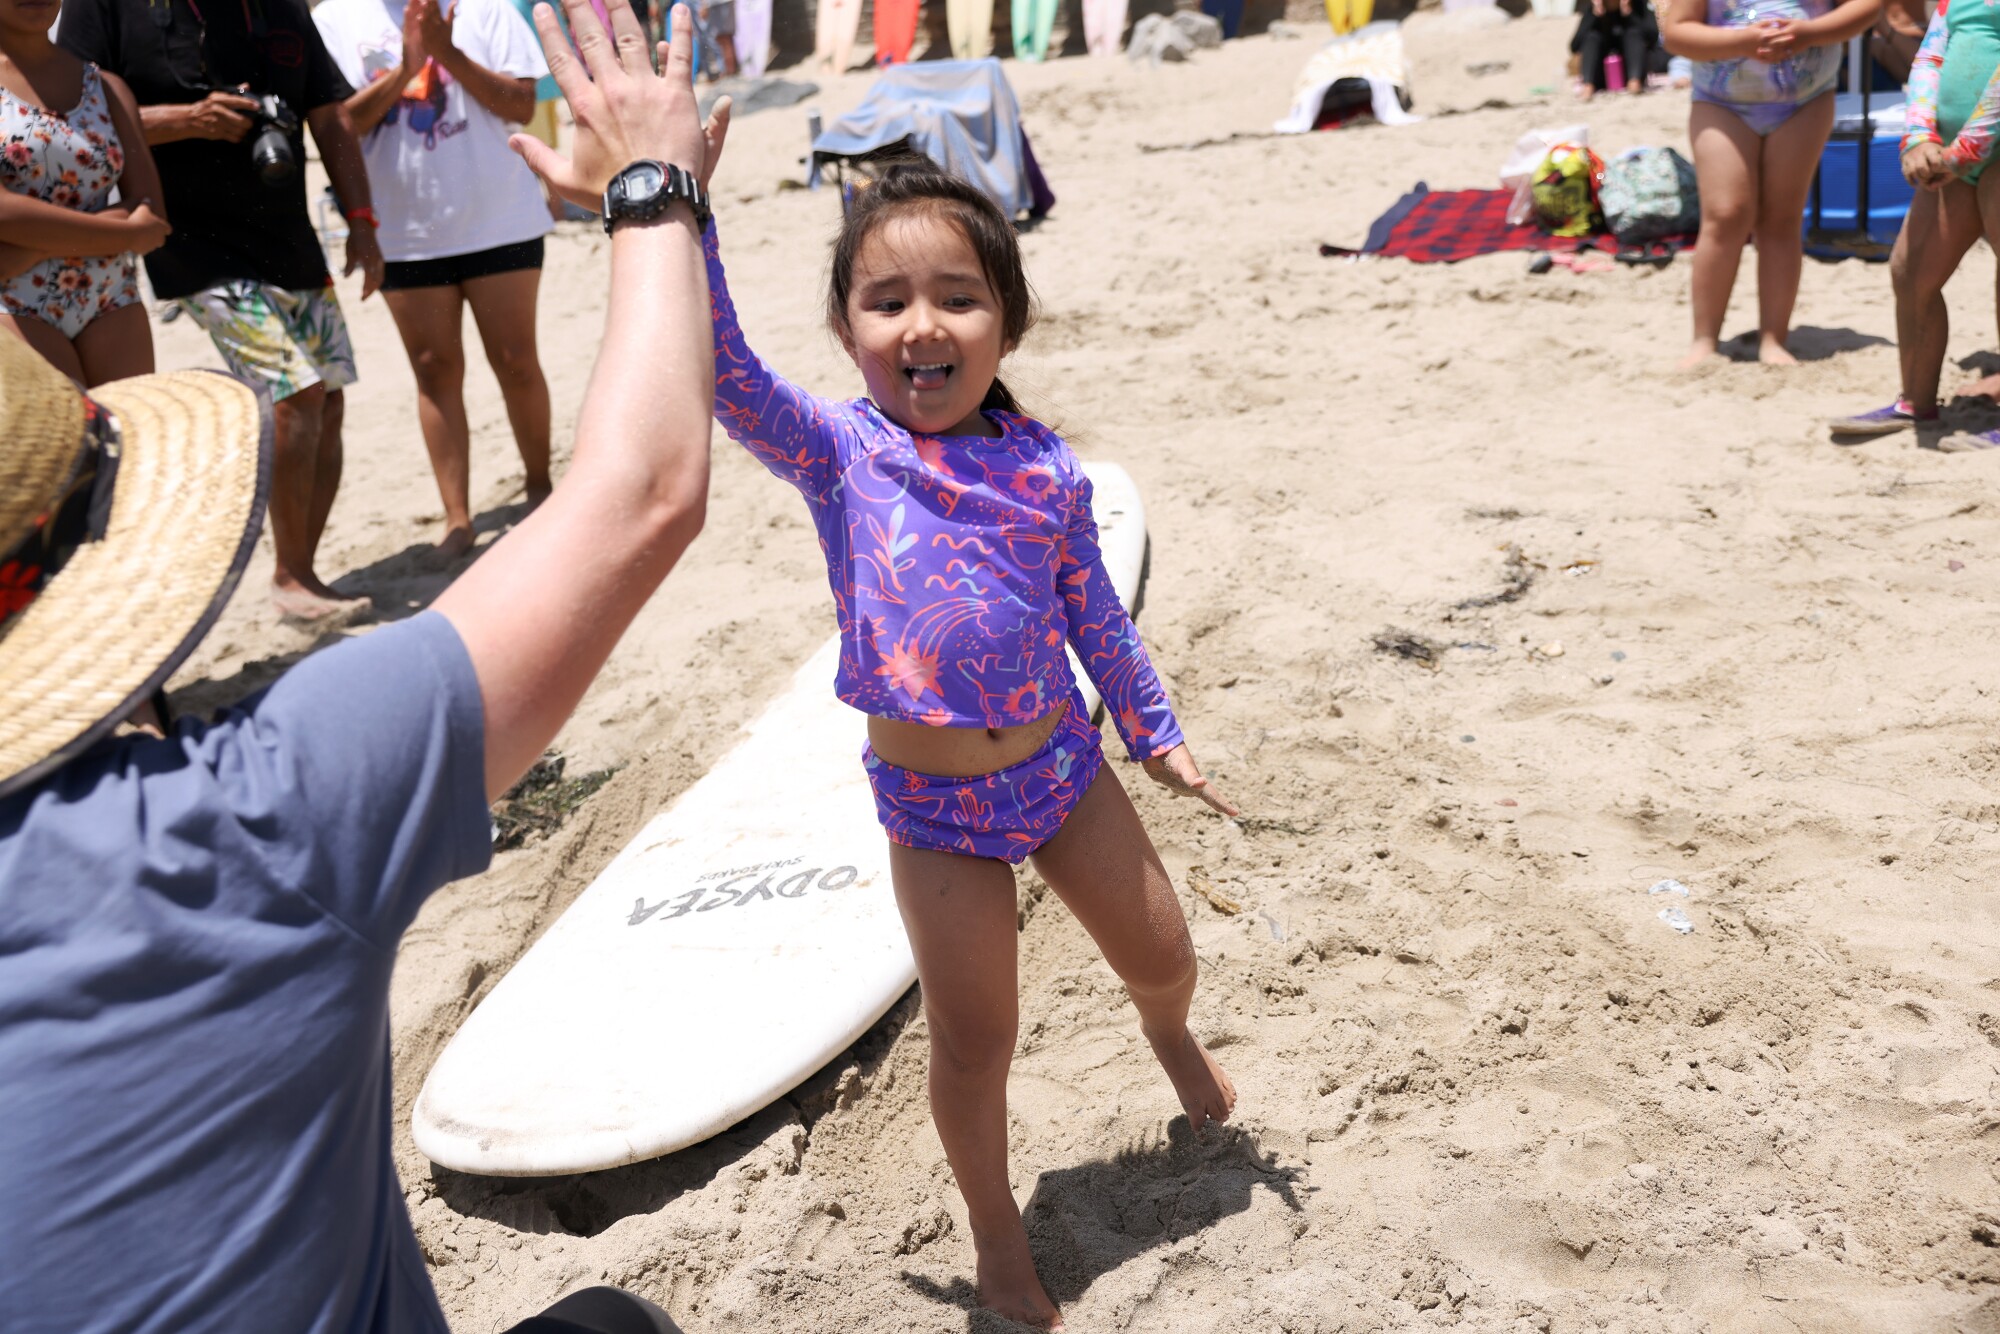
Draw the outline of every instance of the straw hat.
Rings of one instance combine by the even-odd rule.
[[[152,375],[105,384],[91,400],[17,338],[0,332],[0,797],[36,781],[110,732],[163,684],[215,622],[248,562],[259,531],[269,486],[269,430],[254,391],[226,375],[199,371]]]

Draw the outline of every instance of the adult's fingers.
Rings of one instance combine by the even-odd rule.
[[[570,160],[532,136],[518,133],[510,137],[509,146],[521,156],[529,167],[562,198],[595,212],[602,206],[602,197],[581,182]]]
[[[652,71],[648,55],[648,39],[632,6],[613,0],[605,0],[617,60],[626,73],[633,76],[650,75]]]
[[[729,95],[723,95],[716,103],[703,127],[704,147],[700,184],[706,190],[724,145],[731,119],[732,99]]]
[[[671,36],[663,73],[667,78],[692,91],[692,17],[685,3],[675,3],[670,12],[669,26]]]
[[[591,88],[589,77],[577,60],[570,42],[563,30],[552,5],[545,2],[533,6],[532,19],[552,77],[556,80],[559,89],[574,110],[579,94]]]
[[[609,31],[588,0],[563,0],[573,42],[582,62],[593,80],[599,80],[617,65],[616,50]]]

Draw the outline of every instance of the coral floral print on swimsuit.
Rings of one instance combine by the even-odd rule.
[[[67,115],[46,111],[0,89],[0,188],[84,213],[103,211],[124,168],[124,153],[112,121],[98,67],[85,63],[80,100]],[[130,255],[46,258],[0,287],[0,298],[10,315],[39,318],[73,339],[92,319],[139,299],[134,258]]]

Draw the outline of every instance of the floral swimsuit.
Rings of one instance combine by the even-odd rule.
[[[69,112],[60,114],[34,106],[0,88],[0,185],[6,189],[84,213],[103,211],[124,168],[125,156],[112,121],[98,66],[85,63],[80,101]],[[93,319],[139,300],[135,256],[48,257],[0,287],[0,302],[9,316],[38,318],[73,340]]]
[[[1692,100],[1721,106],[1739,116],[1758,136],[1768,136],[1807,103],[1832,90],[1838,78],[1843,45],[1824,45],[1805,48],[1777,62],[1767,63],[1751,57],[1695,62]],[[1717,28],[1745,28],[1768,19],[1812,20],[1830,12],[1834,0],[1707,0],[1707,23]]]

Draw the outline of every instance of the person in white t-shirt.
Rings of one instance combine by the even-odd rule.
[[[357,92],[345,103],[362,147],[380,221],[379,240],[386,263],[382,289],[418,381],[420,423],[444,504],[445,530],[438,549],[449,557],[466,553],[474,540],[469,498],[469,429],[464,402],[463,310],[469,304],[489,361],[501,388],[526,473],[527,502],[537,504],[550,492],[550,401],[535,342],[536,306],[549,214],[536,178],[508,145],[509,133],[532,118],[537,80],[549,71],[533,32],[507,0],[323,0],[312,13],[327,48]]]

